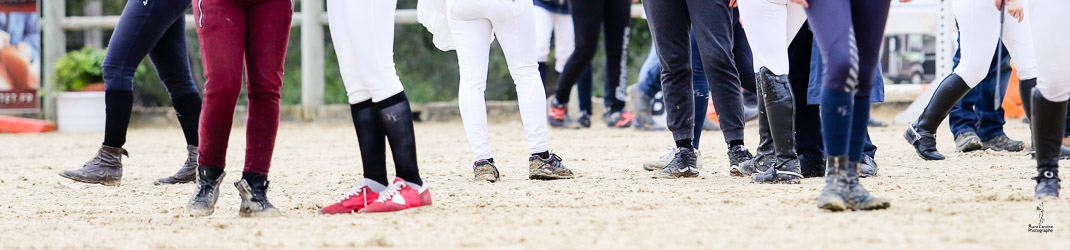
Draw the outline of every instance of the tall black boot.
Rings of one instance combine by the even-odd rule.
[[[935,138],[935,134],[941,122],[947,117],[954,105],[960,101],[971,89],[964,81],[961,77],[953,73],[946,78],[940,83],[932,97],[917,121],[909,126],[904,136],[908,143],[912,144],[919,156],[926,160],[942,160],[946,158],[937,151]]]
[[[796,153],[794,120],[795,112],[795,102],[788,75],[778,75],[763,66],[759,72],[760,82],[760,89],[763,94],[763,100],[765,104],[767,120],[776,158],[774,166],[765,171],[754,176],[753,181],[763,183],[773,183],[777,182],[796,183],[803,177],[800,172],[798,157]]]
[[[1036,85],[1036,77],[1031,79],[1021,80],[1019,84],[1019,91],[1021,98],[1024,110],[1027,117],[1026,120],[1030,122],[1032,121],[1032,107],[1033,105],[1031,96]],[[1060,146],[1060,150],[1059,159],[1064,160],[1070,159],[1070,148],[1064,146]],[[1036,158],[1035,150],[1036,146],[1035,142],[1034,142],[1030,153],[1032,157]]]
[[[764,97],[762,91],[758,90],[756,94],[757,99],[758,119],[758,124],[760,140],[756,151],[756,155],[750,160],[743,162],[739,167],[730,170],[730,174],[734,176],[748,176],[765,171],[771,167],[775,162],[773,144],[770,132],[766,106],[764,102]],[[756,84],[758,88],[762,85],[763,79],[759,73],[755,73]]]
[[[1038,182],[1035,191],[1035,198],[1053,197],[1057,198],[1059,190],[1058,164],[1061,148],[1061,143],[1065,122],[1065,117],[1068,101],[1052,102],[1043,97],[1039,90],[1033,89],[1032,94],[1032,108],[1031,125],[1038,171],[1038,176],[1032,178]]]
[[[1022,100],[1022,103],[1027,119],[1032,119],[1032,98],[1031,98],[1033,90],[1036,85],[1036,78],[1031,78],[1033,79],[1021,80],[1019,84],[1019,88],[1020,100]]]
[[[419,185],[423,185],[419,172],[412,114],[410,104],[404,92],[401,92],[380,102],[375,104],[375,106],[379,113],[381,128],[385,134],[391,150],[396,170],[397,177],[409,182]]]

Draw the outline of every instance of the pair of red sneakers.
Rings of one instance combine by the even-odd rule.
[[[432,205],[432,201],[428,186],[426,183],[417,189],[413,187],[401,178],[395,178],[394,182],[388,186],[381,192],[376,192],[367,186],[363,185],[356,187],[346,198],[339,202],[325,207],[321,209],[321,213],[328,214],[333,214],[359,212],[364,213],[393,212],[413,208]]]

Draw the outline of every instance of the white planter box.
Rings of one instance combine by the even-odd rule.
[[[105,129],[106,111],[105,100],[105,91],[87,91],[85,92],[60,92],[57,98],[57,123],[59,132],[103,132]]]

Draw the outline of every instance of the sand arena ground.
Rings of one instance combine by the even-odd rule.
[[[705,166],[699,179],[657,180],[639,164],[662,154],[671,137],[668,132],[642,132],[601,128],[551,131],[551,146],[580,177],[574,180],[538,181],[526,180],[526,151],[520,121],[507,119],[491,125],[492,146],[503,180],[496,184],[471,181],[471,155],[460,122],[416,124],[421,171],[433,194],[435,205],[425,210],[390,214],[319,215],[317,209],[336,201],[361,178],[360,158],[352,126],[344,123],[284,123],[280,130],[272,169],[269,199],[284,212],[282,218],[250,219],[237,217],[239,198],[230,183],[238,179],[243,161],[244,129],[235,128],[230,144],[228,173],[215,214],[205,218],[188,217],[183,209],[194,187],[190,184],[154,187],[152,179],[170,175],[184,159],[184,147],[178,126],[150,126],[131,129],[126,147],[130,152],[120,188],[78,183],[57,176],[61,170],[78,168],[93,155],[103,134],[50,133],[38,135],[0,134],[0,248],[283,248],[358,247],[442,248],[474,247],[493,248],[739,248],[942,248],[1065,249],[1070,245],[1070,202],[1067,198],[1044,202],[1043,224],[1053,226],[1054,233],[1027,233],[1028,226],[1038,224],[1040,202],[1032,199],[1035,169],[1027,154],[986,152],[955,153],[951,136],[943,126],[938,136],[940,150],[950,157],[944,161],[923,162],[902,139],[903,125],[871,129],[878,147],[879,176],[862,180],[873,194],[892,199],[892,208],[882,211],[829,213],[815,208],[814,201],[825,181],[821,178],[807,179],[798,185],[762,185],[728,175],[726,148],[718,132],[706,134],[702,149]],[[1011,138],[1028,139],[1028,126],[1011,119],[1007,128]],[[748,146],[758,144],[754,126],[747,129]]]

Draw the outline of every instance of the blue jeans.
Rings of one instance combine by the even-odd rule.
[[[128,1],[118,24],[109,43],[109,48],[103,63],[103,75],[106,90],[115,90],[132,91],[134,74],[138,66],[146,55],[150,57],[160,78],[164,83],[172,99],[198,94],[198,89],[192,78],[186,44],[185,11],[190,8],[192,2],[182,1]]]
[[[998,49],[1002,50],[1003,56],[1003,68],[997,68],[998,58],[994,56],[987,76],[976,86],[967,93],[952,109],[948,117],[951,131],[956,137],[964,132],[975,132],[982,141],[1004,135],[1003,127],[1005,123],[1003,107],[996,105],[996,101],[1001,104],[1004,96],[1002,94],[997,97],[995,93],[997,86],[1003,94],[1007,93],[1008,82],[1011,76],[1010,57],[1005,47],[1001,45]],[[959,64],[961,50],[958,50],[953,58],[954,66]],[[996,79],[997,72],[1001,75],[1000,79]]]

